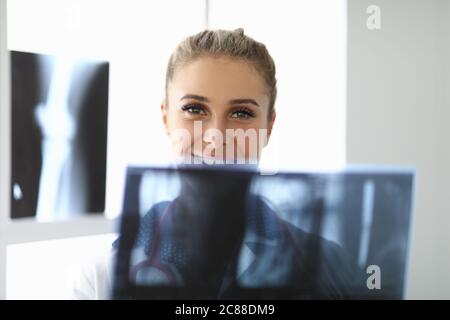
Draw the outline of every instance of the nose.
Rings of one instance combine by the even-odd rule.
[[[206,145],[211,152],[210,155],[214,157],[225,158],[227,157],[227,153],[231,153],[227,149],[227,144],[232,144],[233,140],[228,138],[226,134],[227,126],[227,119],[223,117],[214,117],[209,121],[204,123],[205,127],[203,133],[203,144],[205,149]]]
[[[227,142],[226,135],[227,124],[225,119],[219,117],[215,117],[205,124],[203,136],[203,141],[206,143],[213,144],[217,148],[225,146]]]

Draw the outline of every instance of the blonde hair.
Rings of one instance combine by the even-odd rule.
[[[276,71],[274,62],[265,45],[244,34],[244,30],[240,28],[232,31],[226,30],[206,30],[184,39],[176,48],[171,56],[167,67],[165,88],[166,94],[166,103],[169,82],[173,79],[174,74],[177,68],[201,57],[207,56],[218,57],[227,57],[241,59],[252,64],[263,78],[268,90],[269,100],[269,117],[276,111],[274,107],[277,93],[276,80]]]

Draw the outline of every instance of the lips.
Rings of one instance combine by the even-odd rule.
[[[215,164],[231,164],[236,163],[236,160],[231,158],[229,159],[216,157],[212,157],[205,155],[200,156],[195,154],[191,153],[191,158],[193,161],[193,163]]]

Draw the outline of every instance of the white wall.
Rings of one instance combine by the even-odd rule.
[[[415,165],[417,169],[416,210],[407,298],[450,298],[450,211],[448,182],[450,177],[450,96],[450,71],[448,58],[450,54],[450,2],[445,0],[348,0],[348,23],[347,144],[347,161],[351,163],[361,162]],[[381,10],[381,30],[371,30],[366,27],[368,5],[378,5]]]

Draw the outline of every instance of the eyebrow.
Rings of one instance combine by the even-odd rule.
[[[230,101],[230,104],[252,104],[258,107],[259,107],[259,104],[253,99],[234,99]]]
[[[209,99],[203,96],[192,94],[187,94],[183,96],[180,100],[180,101],[186,99],[193,99],[203,102],[209,102]]]
[[[234,105],[239,104],[252,104],[258,107],[259,107],[259,104],[253,99],[232,99],[234,100],[230,100],[229,103]],[[180,101],[186,99],[194,99],[203,102],[209,102],[211,101],[207,98],[203,96],[192,94],[185,94],[180,100]]]

